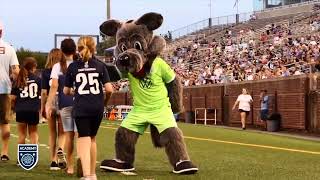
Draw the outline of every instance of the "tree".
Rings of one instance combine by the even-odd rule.
[[[27,57],[34,57],[37,61],[37,65],[38,67],[36,68],[40,69],[43,69],[45,65],[46,61],[46,60],[48,53],[39,52],[33,51],[26,49],[25,49],[22,47],[18,49],[16,53],[17,53],[17,56],[20,64],[22,64],[23,59]]]
[[[112,47],[116,45],[116,41],[115,37],[106,37],[108,38],[104,38],[102,42],[100,42],[97,46],[97,54],[103,56],[104,54],[104,50],[108,48]]]

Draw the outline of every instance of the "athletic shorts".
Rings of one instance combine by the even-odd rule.
[[[94,116],[80,117],[75,117],[75,122],[78,132],[79,137],[88,137],[96,136],[97,133],[103,117],[103,113],[100,113]]]
[[[262,120],[266,121],[268,118],[268,110],[266,109],[264,109],[260,111],[260,116],[261,120]]]
[[[8,124],[10,120],[10,116],[11,102],[10,98],[8,94],[0,94],[0,124]]]
[[[177,127],[177,124],[174,116],[170,106],[164,106],[164,107],[152,111],[148,111],[140,110],[137,108],[133,108],[126,117],[121,124],[121,127],[123,127],[130,130],[138,133],[143,134],[149,125],[150,124],[154,125],[157,129],[159,133],[160,133],[169,128],[173,127]]]
[[[73,108],[71,105],[70,107],[66,107],[61,109],[60,111],[61,121],[62,121],[63,127],[64,132],[76,132],[77,130],[77,129],[74,118],[72,116],[72,108]]]
[[[35,125],[39,124],[39,112],[25,111],[17,111],[16,114],[16,122],[20,123],[24,123],[30,125]]]
[[[242,109],[239,109],[240,114],[241,112],[245,112],[246,114],[247,115],[248,115],[250,111],[246,111]]]

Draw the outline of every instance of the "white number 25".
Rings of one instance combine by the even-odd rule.
[[[84,73],[80,73],[76,75],[76,82],[81,83],[78,89],[78,93],[81,95],[92,94],[99,94],[100,92],[99,85],[100,85],[98,80],[99,74],[97,73],[88,73],[87,75]],[[85,87],[88,83],[89,85],[89,89],[85,89]]]

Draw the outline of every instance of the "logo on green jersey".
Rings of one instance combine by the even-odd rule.
[[[145,77],[144,79],[140,80],[139,84],[141,88],[146,89],[147,89],[151,88],[152,84],[152,81],[150,77]]]

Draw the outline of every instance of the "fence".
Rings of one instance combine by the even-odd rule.
[[[191,35],[197,33],[201,34],[201,30],[204,30],[212,28],[219,28],[223,29],[227,27],[228,25],[237,23],[237,15],[235,14],[233,15],[224,16],[218,17],[210,18],[194,23],[178,29],[171,31],[171,35],[173,39],[181,38],[182,37],[187,35]],[[250,20],[251,16],[253,13],[251,12],[247,12],[249,13],[243,13],[239,14],[239,18],[238,23],[245,22],[249,20]]]
[[[232,107],[237,97],[241,92],[241,88],[247,88],[254,100],[252,107],[252,111],[249,116],[247,122],[247,126],[262,126],[259,115],[260,108],[259,95],[261,90],[266,89],[271,100],[270,105],[270,112],[278,111],[282,117],[282,128],[286,129],[305,130],[315,132],[320,132],[320,104],[320,91],[320,75],[316,74],[309,75],[304,75],[268,80],[250,81],[218,85],[198,86],[184,88],[183,97],[183,103],[185,108],[185,112],[179,115],[179,120],[185,122],[192,123],[194,122],[193,115],[195,108],[212,108],[217,109],[217,123],[229,126],[239,126],[240,122],[239,113],[236,111],[232,111]],[[110,105],[132,105],[132,98],[129,93],[114,93],[110,101]],[[314,81],[315,91],[310,85],[310,80]]]

